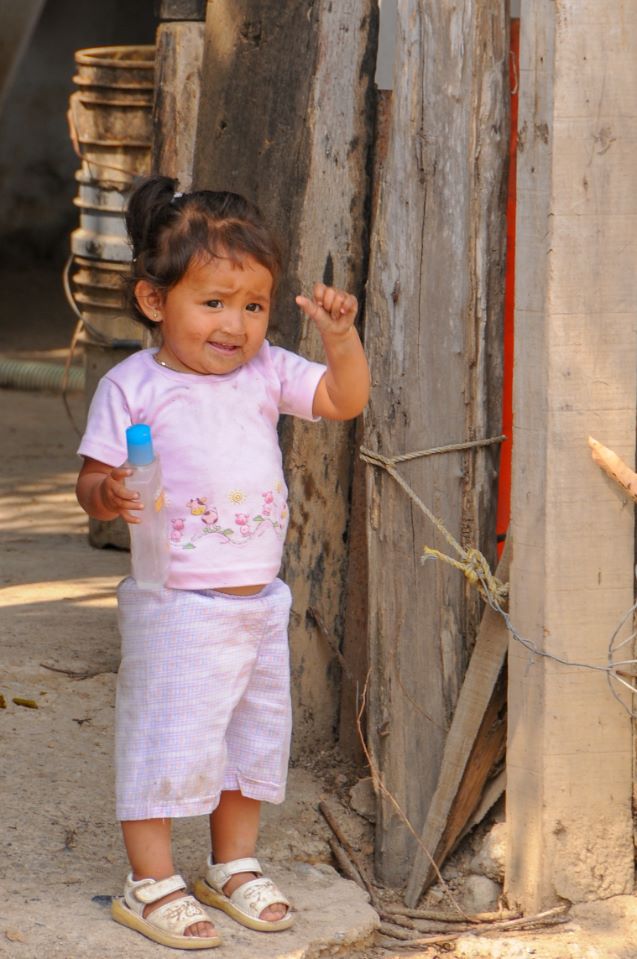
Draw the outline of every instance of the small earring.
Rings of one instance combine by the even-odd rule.
[[[157,309],[153,310],[153,320],[157,320],[159,316],[159,314],[157,310],[155,310]]]

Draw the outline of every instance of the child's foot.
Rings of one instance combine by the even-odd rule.
[[[193,894],[203,903],[222,910],[246,927],[263,932],[273,932],[285,930],[292,925],[293,917],[288,900],[270,879],[263,877],[259,861],[253,858],[245,858],[225,863],[213,863],[209,857],[203,878],[196,881]]]
[[[179,949],[194,950],[214,948],[220,944],[221,940],[209,918],[194,897],[186,894],[186,884],[181,876],[176,875],[160,880],[149,878],[134,880],[131,873],[126,880],[123,899],[114,898],[112,904],[112,916],[116,921],[137,931],[157,943]]]
[[[211,922],[197,922],[183,930],[183,935],[193,937],[211,938],[217,936],[217,932],[214,926]],[[178,891],[167,895],[155,902],[145,907],[143,911],[143,918],[147,918],[153,911],[163,905],[186,896],[185,891]]]
[[[222,888],[223,894],[230,898],[235,890],[249,881],[259,878],[259,874],[252,872],[242,872],[232,876]],[[283,902],[279,902],[268,906],[262,910],[259,914],[258,918],[265,921],[276,922],[284,917],[288,911],[288,906]]]

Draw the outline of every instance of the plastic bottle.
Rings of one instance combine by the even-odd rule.
[[[150,590],[163,588],[167,577],[169,562],[169,539],[159,458],[154,455],[150,426],[144,424],[136,424],[126,429],[127,451],[127,460],[124,467],[135,471],[124,481],[127,488],[137,491],[144,509],[136,514],[141,519],[139,523],[130,525],[132,575],[140,589]]]

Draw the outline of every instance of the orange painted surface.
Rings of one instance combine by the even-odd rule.
[[[507,220],[507,244],[504,315],[504,350],[502,431],[508,439],[501,445],[496,530],[498,537],[498,556],[502,552],[505,536],[509,525],[511,493],[511,467],[513,420],[512,399],[513,395],[514,334],[515,254],[516,184],[517,129],[518,121],[519,55],[519,19],[512,19],[511,24],[510,54],[511,112],[511,133],[510,137]]]

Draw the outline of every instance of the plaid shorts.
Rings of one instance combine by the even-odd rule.
[[[240,790],[245,797],[277,803],[284,800],[291,731],[288,624],[291,601],[290,589],[278,578],[254,596],[231,596],[211,589],[194,591],[167,588],[157,592],[141,591],[130,577],[118,586],[118,617],[122,643],[122,657],[118,675],[116,706],[116,810],[118,820],[183,817],[211,813],[218,803],[221,790]]]

